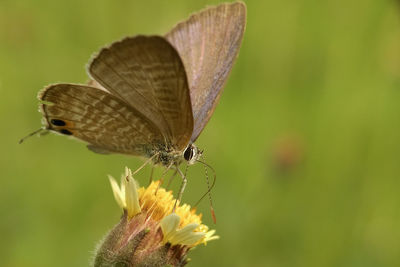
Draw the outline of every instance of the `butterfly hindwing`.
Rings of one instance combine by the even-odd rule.
[[[47,129],[66,135],[69,135],[88,143],[90,149],[98,153],[116,153],[129,154],[143,156],[148,156],[148,149],[164,141],[164,137],[156,126],[139,112],[116,97],[100,89],[84,85],[68,84],[56,84],[48,87],[39,93],[39,98],[42,102],[40,110],[43,114],[45,123]]]

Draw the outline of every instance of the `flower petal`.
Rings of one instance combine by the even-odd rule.
[[[119,206],[123,209],[124,209],[126,205],[125,202],[125,197],[122,193],[121,190],[116,181],[111,175],[108,175],[109,180],[111,184],[112,189],[114,197]]]
[[[194,232],[193,232],[199,225],[195,223],[192,223],[185,226],[185,227],[181,229],[176,231],[169,239],[170,239],[169,242],[174,245],[175,244],[182,244],[181,242],[191,237]],[[206,235],[204,234],[206,233],[202,233],[202,236]]]
[[[126,174],[127,174],[124,180],[125,190],[125,195],[126,209],[128,213],[128,217],[131,218],[142,211],[140,207],[138,194],[137,187],[136,183],[132,176],[132,173],[130,169],[126,168]]]
[[[195,229],[199,227],[199,224],[195,223],[191,223],[187,225],[183,228],[177,231],[182,234],[186,234],[191,232],[195,230]]]
[[[207,242],[214,240],[216,240],[220,238],[218,235],[214,235],[216,231],[215,230],[211,230],[207,232],[206,231],[205,236],[203,242],[206,246]]]
[[[160,222],[160,224],[164,237],[163,239],[164,243],[168,242],[172,235],[173,236],[175,233],[177,228],[178,228],[180,220],[180,217],[175,213],[171,213],[163,218]]]
[[[205,234],[206,233],[200,232],[191,232],[181,236],[176,235],[171,242],[172,245],[178,244],[191,246],[195,244],[203,238],[204,238]]]
[[[122,173],[120,181],[120,186],[121,194],[125,199],[125,182],[124,182],[126,175],[125,177]]]

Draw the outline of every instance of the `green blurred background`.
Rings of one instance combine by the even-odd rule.
[[[352,1],[283,0],[249,1],[247,28],[240,54],[215,113],[196,144],[205,150],[206,160],[217,170],[218,180],[213,195],[218,222],[213,226],[207,201],[202,202],[198,210],[204,213],[204,222],[216,229],[221,239],[197,248],[190,253],[191,266],[400,266],[400,5],[395,1],[356,0]],[[87,79],[85,66],[91,55],[104,45],[128,35],[143,34],[162,34],[191,13],[219,1],[156,1],[108,0],[100,1],[0,0],[0,71],[1,113],[0,256],[1,266],[86,266],[97,241],[118,221],[121,213],[114,200],[106,175],[110,174],[119,177],[126,165],[134,169],[142,163],[140,159],[116,155],[98,155],[88,151],[82,143],[51,134],[40,138],[35,137],[18,146],[19,138],[41,126],[36,93],[48,83],[63,82],[84,83]],[[207,188],[202,165],[190,168],[188,186],[183,200],[193,204]],[[146,169],[139,178],[140,184],[147,184],[150,169]]]

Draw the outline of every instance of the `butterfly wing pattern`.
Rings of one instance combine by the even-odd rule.
[[[39,99],[43,101],[40,108],[44,116],[45,125],[47,129],[66,135],[69,135],[89,143],[89,148],[97,152],[108,153],[117,153],[130,154],[140,156],[147,156],[147,146],[159,142],[163,141],[163,136],[159,129],[139,112],[135,109],[116,97],[99,89],[83,85],[67,84],[56,84],[48,87],[39,94]]]
[[[190,90],[194,121],[194,130],[191,138],[191,142],[195,141],[211,117],[218,102],[224,85],[237,57],[242,41],[246,23],[246,7],[244,3],[240,2],[228,3],[209,8],[194,14],[187,20],[177,24],[166,36],[169,42],[175,47],[182,59],[187,73]]]
[[[138,110],[151,121],[155,123],[170,144],[178,151],[183,150],[189,142],[193,129],[193,119],[188,84],[185,69],[178,54],[168,41],[158,36],[137,36],[133,38],[127,38],[120,42],[116,42],[109,47],[102,49],[90,64],[88,69],[91,76],[107,90],[112,94]]]
[[[188,85],[183,65],[177,52],[163,37],[153,36],[137,36],[114,43],[109,47],[102,49],[89,66],[89,71],[92,77],[104,88],[71,84],[58,84],[47,87],[39,94],[39,98],[43,103],[41,109],[48,129],[64,134],[73,136],[89,143],[89,148],[96,152],[104,153],[108,152],[138,155],[148,157],[152,154],[151,150],[168,149],[182,151],[189,142],[193,127],[193,120]]]
[[[193,15],[189,19],[178,24],[165,36],[138,36],[126,38],[102,49],[89,63],[88,70],[91,80],[87,85],[69,84],[55,84],[47,87],[39,93],[40,109],[43,115],[46,129],[66,135],[72,136],[88,143],[88,148],[97,153],[118,153],[149,157],[159,153],[160,157],[152,162],[168,165],[170,162],[178,165],[188,148],[194,149],[191,144],[195,141],[212,115],[218,101],[224,85],[236,58],[242,41],[246,20],[246,7],[243,2],[223,4],[206,9]]]

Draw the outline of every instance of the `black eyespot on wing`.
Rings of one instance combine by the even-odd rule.
[[[68,131],[70,130],[65,129],[61,129],[59,132],[66,135],[72,135],[72,132]]]
[[[51,121],[51,125],[52,124],[56,126],[64,126],[66,125],[65,121],[57,119],[51,119],[50,123]]]
[[[184,153],[184,158],[186,161],[190,161],[192,159],[193,155],[193,150],[191,145],[187,147]]]

